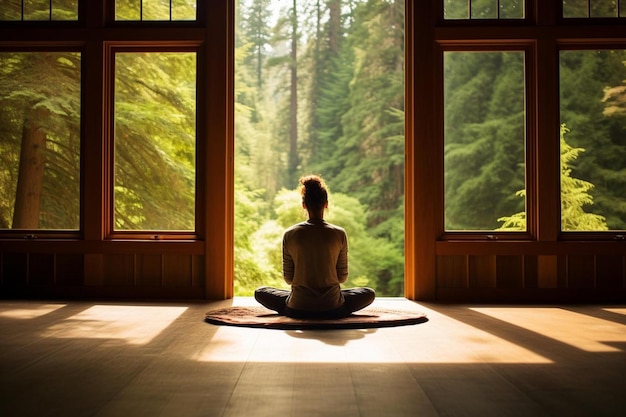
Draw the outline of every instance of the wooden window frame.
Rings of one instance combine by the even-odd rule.
[[[559,127],[560,123],[559,96],[558,52],[562,47],[624,44],[623,18],[598,18],[578,19],[562,18],[562,1],[526,0],[525,19],[488,20],[482,19],[463,20],[443,19],[443,0],[433,0],[425,2],[407,2],[407,92],[407,116],[406,269],[406,296],[411,299],[463,299],[499,297],[503,292],[496,289],[471,288],[467,281],[454,291],[442,289],[438,283],[438,269],[444,259],[465,259],[466,265],[472,258],[496,261],[500,257],[516,256],[535,259],[537,287],[522,294],[525,289],[510,291],[514,299],[538,299],[545,296],[542,289],[555,294],[568,294],[567,265],[581,255],[596,257],[594,269],[598,267],[598,257],[607,256],[621,257],[626,251],[626,246],[620,238],[621,233],[562,232],[560,213]],[[527,46],[527,117],[527,234],[518,235],[482,233],[444,232],[443,213],[443,99],[441,49],[458,48],[503,47],[509,44]],[[624,285],[626,278],[622,270]]]
[[[119,44],[115,42],[105,42],[105,95],[106,105],[103,112],[107,129],[104,149],[106,150],[104,163],[106,175],[104,175],[105,203],[107,210],[104,221],[104,226],[106,233],[105,239],[110,240],[126,239],[149,240],[177,240],[181,241],[198,239],[198,230],[202,230],[204,223],[204,218],[198,214],[203,212],[202,206],[199,202],[200,190],[198,183],[200,176],[196,171],[200,165],[198,155],[203,152],[204,145],[196,132],[196,159],[195,163],[196,169],[195,203],[194,214],[194,230],[185,231],[165,230],[123,230],[115,229],[114,221],[115,205],[114,197],[115,175],[115,111],[114,107],[115,95],[115,54],[119,53],[162,52],[190,52],[196,54],[196,115],[203,111],[202,106],[198,103],[200,96],[199,92],[202,88],[198,78],[201,58],[201,42],[195,41],[181,43],[177,43],[170,47],[161,44],[155,45],[150,42],[130,43],[126,42]]]
[[[118,255],[131,259],[150,254],[161,256],[178,254],[204,259],[202,267],[203,283],[202,287],[173,291],[167,288],[144,293],[165,296],[172,294],[196,297],[200,288],[202,297],[212,299],[232,298],[233,294],[233,225],[234,221],[233,126],[234,0],[212,2],[198,1],[196,21],[162,21],[134,22],[114,20],[114,0],[90,0],[88,8],[85,0],[80,0],[78,21],[49,21],[4,22],[0,28],[0,50],[23,50],[56,48],[78,50],[82,52],[81,167],[81,228],[79,234],[37,233],[37,239],[23,239],[24,231],[4,233],[0,237],[0,253],[22,253],[28,259],[30,253],[70,254],[84,257],[84,281],[86,286],[98,286],[103,282],[106,267],[103,263],[107,256]],[[196,229],[193,234],[170,232],[158,233],[165,238],[154,240],[154,233],[111,233],[111,164],[112,142],[111,109],[112,89],[111,56],[115,48],[128,49],[193,50],[197,52],[197,104]],[[95,294],[116,293],[95,289]],[[132,293],[144,294],[142,289]]]

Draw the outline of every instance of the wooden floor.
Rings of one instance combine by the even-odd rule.
[[[125,416],[269,416],[276,417],[341,416],[626,416],[626,306],[474,306],[415,303],[402,299],[377,299],[376,304],[418,309],[428,313],[429,322],[411,326],[365,330],[287,331],[213,326],[202,321],[209,308],[253,303],[248,298],[210,303],[124,303],[0,301],[0,416]]]

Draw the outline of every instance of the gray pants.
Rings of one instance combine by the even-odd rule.
[[[329,319],[349,316],[349,315],[370,305],[375,300],[375,292],[372,288],[360,287],[341,290],[344,298],[344,303],[340,308],[329,311],[313,311],[295,310],[287,307],[286,303],[287,299],[290,294],[290,290],[284,290],[271,287],[260,287],[255,292],[255,298],[261,305],[282,315],[297,318],[325,318]]]

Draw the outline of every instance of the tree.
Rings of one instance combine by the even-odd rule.
[[[13,53],[7,52],[0,54],[0,102],[4,111],[0,118],[0,157],[2,164],[0,179],[0,193],[2,197],[0,207],[0,224],[3,228],[26,229],[79,229],[80,149],[80,54],[71,52],[34,52]]]
[[[586,149],[585,157],[579,161],[573,169],[575,176],[587,179],[595,185],[590,192],[594,199],[594,211],[604,217],[610,230],[626,230],[626,197],[623,192],[626,187],[626,130],[623,116],[613,107],[618,105],[617,96],[609,93],[618,91],[610,88],[621,86],[626,76],[625,68],[626,54],[625,50],[586,50],[582,51],[560,51],[561,103],[561,120],[566,122],[571,131],[568,135],[568,141],[573,147]]]
[[[524,147],[525,143],[524,66],[523,54],[519,52],[450,52],[445,56],[444,83],[445,129],[444,159],[445,169],[445,226],[447,230],[492,230],[498,227],[496,219],[507,213],[523,210],[524,202],[514,196],[515,190],[525,187]]]
[[[347,98],[348,106],[341,118],[341,136],[337,138],[334,155],[328,158],[327,168],[332,174],[328,181],[329,185],[338,191],[353,195],[368,207],[368,226],[374,227],[386,219],[390,212],[396,210],[404,192],[404,122],[399,116],[404,111],[404,16],[403,2],[371,0],[357,5],[354,11],[354,21],[345,46],[351,48],[354,55],[354,69]],[[349,63],[350,54],[344,54],[343,58]]]
[[[238,102],[236,123],[237,173],[245,191],[255,196],[252,200],[259,210],[255,215],[256,227],[249,239],[253,252],[241,251],[241,274],[250,273],[250,279],[244,277],[249,292],[255,277],[266,279],[256,285],[266,285],[280,275],[280,239],[284,228],[303,218],[298,196],[288,204],[284,199],[295,193],[292,189],[301,173],[322,173],[333,191],[333,201],[329,219],[341,212],[336,223],[351,229],[351,282],[355,285],[373,285],[381,294],[401,295],[404,281],[403,268],[404,230],[403,225],[404,121],[403,2],[374,1],[312,0],[297,2],[297,10],[291,0],[289,8],[281,11],[268,49],[262,89],[257,91],[252,70],[237,71],[236,95],[245,99]],[[253,53],[249,42],[242,38],[240,53],[244,56]],[[249,100],[255,94],[260,100]]]
[[[564,123],[560,129],[560,168],[561,174],[560,178],[561,190],[561,230],[566,231],[600,231],[609,229],[603,216],[584,211],[584,205],[593,205],[593,197],[588,193],[594,186],[589,182],[571,176],[572,166],[584,149],[571,147],[565,140],[565,134],[569,131]],[[526,231],[526,213],[524,211],[499,218],[498,221],[503,223],[498,231]],[[525,189],[515,193],[519,196],[525,196]]]
[[[271,15],[270,0],[252,0],[249,6],[243,8],[244,14],[240,25],[242,34],[245,38],[246,42],[250,43],[250,51],[246,56],[243,63],[248,66],[256,76],[256,85],[257,89],[261,89],[263,85],[264,79],[263,71],[267,57],[266,54],[266,48],[270,41],[271,37],[269,25]]]
[[[116,53],[115,109],[115,227],[122,230],[195,230],[195,151],[196,135],[195,128],[196,106],[195,76],[196,60],[195,54],[182,52],[149,52],[145,53]]]

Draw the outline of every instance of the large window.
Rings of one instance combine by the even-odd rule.
[[[114,173],[114,226],[116,230],[143,230],[190,231],[195,230],[196,138],[196,54],[192,52],[116,52],[115,56],[114,127],[115,134]]]
[[[526,231],[525,218],[525,84],[524,51],[479,51],[465,52],[449,51],[444,53],[444,135],[445,231],[491,231],[495,230]]]
[[[350,276],[346,286],[365,285],[375,288],[380,295],[402,296],[404,284],[404,111],[405,107],[404,74],[404,2],[376,0],[344,1],[241,1],[237,31],[235,131],[236,159],[235,289],[238,295],[249,295],[260,285],[285,285],[281,269],[281,237],[285,228],[306,219],[297,189],[299,176],[312,173],[321,174],[330,188],[328,220],[345,228],[350,241]]]
[[[563,231],[585,231],[626,230],[626,132],[626,51],[622,49],[598,49],[594,50],[564,50],[560,52],[560,117],[562,126],[560,138],[561,154],[561,226]]]
[[[47,230],[78,230],[80,226],[80,193],[81,53],[66,51],[60,52],[39,51],[35,52],[0,52],[0,164],[0,229]]]

